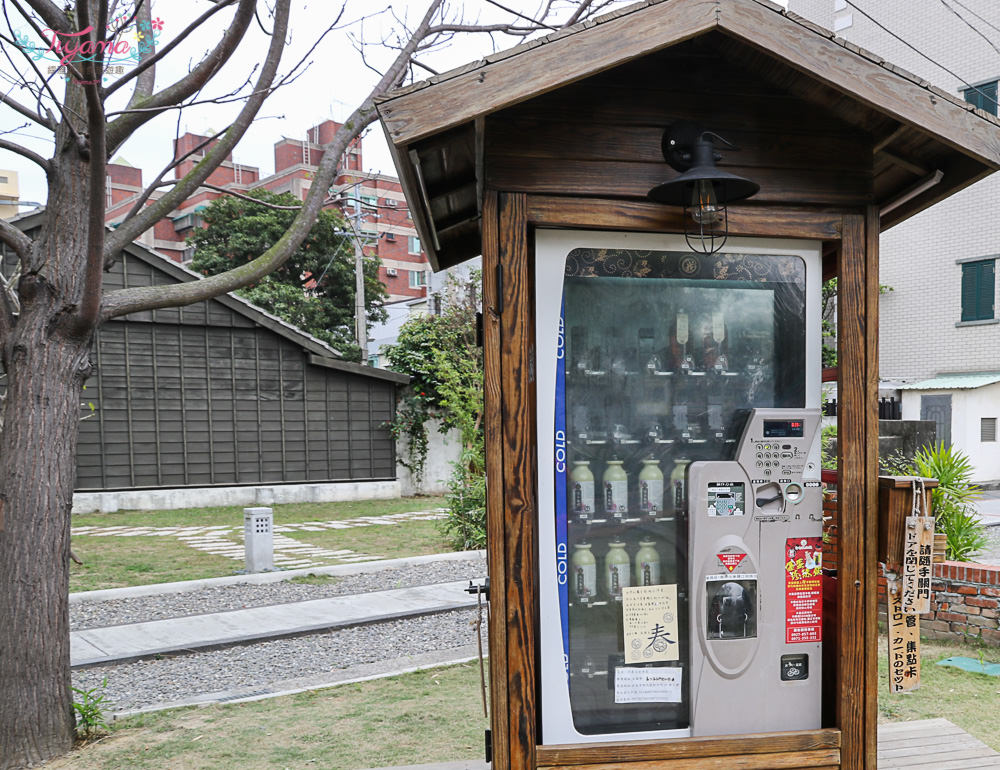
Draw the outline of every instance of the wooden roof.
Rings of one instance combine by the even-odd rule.
[[[1000,122],[997,118],[766,0],[646,0],[596,19],[562,30],[394,92],[378,100],[377,108],[418,230],[435,269],[448,267],[480,252],[479,214],[486,177],[484,145],[492,140],[486,121],[497,113],[647,58],[666,55],[667,49],[688,50],[696,42],[738,70],[751,72],[775,90],[799,100],[804,110],[817,111],[863,135],[870,150],[870,201],[882,207],[882,229],[890,227],[1000,168]],[[648,188],[637,183],[635,191],[617,191],[613,197],[644,198]],[[587,121],[585,113],[566,116],[567,127]],[[679,57],[665,63],[678,66]]]
[[[232,291],[202,302],[216,303],[299,346],[309,357],[309,362],[315,365],[381,380],[386,380],[402,385],[409,384],[410,376],[395,371],[367,366],[344,360],[340,352],[327,343],[248,301]],[[127,255],[144,263],[178,283],[200,280],[203,276],[191,270],[170,258],[135,241],[124,248]],[[10,222],[29,235],[42,225],[47,213],[44,208],[24,213]],[[123,318],[138,318],[156,311],[140,311]]]

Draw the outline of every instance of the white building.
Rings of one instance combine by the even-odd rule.
[[[1000,448],[997,443],[996,423],[1000,410],[1000,326],[996,298],[996,262],[1000,254],[1000,174],[989,177],[883,233],[881,243],[880,281],[894,290],[880,297],[880,372],[883,388],[901,388],[903,419],[935,419],[939,437],[965,452],[975,464],[977,481],[1000,480]],[[1000,1],[991,0],[789,0],[788,10],[835,32],[846,40],[905,68],[916,75],[996,116],[1000,75]],[[949,169],[927,168],[902,154],[889,162],[914,172],[917,185],[929,190]],[[874,148],[881,138],[873,137]]]

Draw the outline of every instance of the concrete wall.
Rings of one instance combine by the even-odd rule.
[[[397,444],[396,450],[397,460],[397,476],[402,496],[409,496],[419,494],[443,494],[447,492],[447,482],[452,472],[452,463],[458,460],[461,453],[461,445],[459,433],[455,429],[443,435],[439,430],[440,422],[435,420],[428,423],[428,452],[423,477],[419,483],[409,469],[398,463],[398,458],[410,459],[406,442],[403,438]]]
[[[1000,252],[1000,179],[995,174],[881,234],[880,282],[895,289],[880,299],[880,374],[883,379],[913,381],[946,372],[1000,370],[1000,333],[994,324],[962,326],[960,296],[961,268],[955,260],[991,256]],[[911,3],[869,0],[789,0],[789,10],[837,32],[842,37],[962,98],[963,82],[929,60],[940,63],[972,85],[1000,77],[1000,54],[942,2],[921,3],[917,13]],[[975,12],[992,24],[1000,27],[1000,4],[994,0],[962,0],[969,11],[953,6],[971,23],[995,39],[993,32],[969,13]],[[862,14],[861,10],[907,42],[909,46],[894,38]]]
[[[162,489],[82,493],[74,493],[72,513],[104,512],[109,513],[121,510],[164,510],[227,506],[245,506],[313,502],[336,502],[375,499],[392,499],[401,497],[399,481],[371,481],[312,484],[299,484],[226,487]]]
[[[904,420],[920,418],[920,396],[952,394],[952,444],[968,456],[975,468],[974,480],[978,482],[994,481],[1000,479],[1000,442],[981,442],[981,417],[1000,417],[1000,383],[974,389],[952,390],[902,391],[902,415]]]

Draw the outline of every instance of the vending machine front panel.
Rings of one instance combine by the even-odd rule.
[[[542,230],[536,233],[536,335],[539,495],[539,576],[542,743],[683,737],[695,733],[691,672],[706,652],[691,644],[693,623],[702,637],[754,645],[760,634],[757,562],[738,538],[718,546],[741,563],[707,593],[692,584],[688,511],[689,469],[696,463],[733,460],[751,408],[816,408],[819,400],[819,247],[814,242],[730,239],[723,254],[692,254],[680,236]],[[721,478],[704,489],[715,517],[750,520],[756,509],[750,477]],[[744,656],[725,646],[716,656],[722,669],[742,670]]]

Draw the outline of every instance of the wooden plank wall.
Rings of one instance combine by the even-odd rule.
[[[108,322],[98,333],[93,356],[96,368],[82,399],[95,404],[97,410],[81,424],[78,458],[77,489],[90,491],[116,488],[379,479],[395,478],[395,444],[383,424],[392,418],[395,407],[394,383],[310,365],[307,351],[282,336],[261,327],[218,302],[210,301],[186,307],[141,313]],[[152,285],[174,281],[145,263],[127,256],[109,275],[109,284]]]
[[[769,84],[745,68],[739,68],[714,55],[698,53],[706,41],[698,39],[497,113],[486,120],[486,184],[498,190],[600,197],[644,199],[649,189],[677,175],[664,163],[661,146],[664,127],[678,120],[695,120],[735,144],[738,149],[719,148],[724,156],[719,166],[762,184],[753,202],[830,206],[864,206],[872,201],[871,138],[863,132]]]

